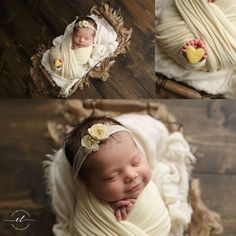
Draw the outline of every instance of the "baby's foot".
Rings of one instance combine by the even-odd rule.
[[[185,43],[182,48],[182,51],[184,55],[192,64],[196,63],[205,59],[207,59],[208,55],[208,51],[206,46],[203,40],[199,39],[194,39]],[[191,61],[189,54],[192,54],[188,52],[193,48],[197,49],[195,51],[198,49],[204,49],[202,50],[198,50],[200,52],[197,52],[198,55],[201,55],[198,61],[194,62]],[[195,52],[192,53],[196,54],[197,53]]]

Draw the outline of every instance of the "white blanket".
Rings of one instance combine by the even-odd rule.
[[[49,59],[49,54],[50,50],[47,50],[44,54],[42,58],[41,63],[51,76],[54,81],[61,89],[62,94],[67,95],[74,84],[82,81],[82,77],[87,74],[90,70],[105,58],[112,55],[115,51],[118,45],[117,38],[117,34],[112,27],[108,24],[106,20],[97,16],[93,14],[89,16],[94,19],[97,24],[97,31],[94,44],[92,55],[85,67],[83,74],[73,80],[69,80],[59,75],[52,70]],[[54,46],[60,45],[65,38],[67,38],[67,35],[72,33],[74,25],[76,20],[70,24],[66,27],[64,35],[57,37],[52,41]]]
[[[145,152],[149,163],[152,169],[152,180],[156,185],[167,208],[171,219],[171,232],[168,236],[183,236],[184,226],[190,223],[192,210],[188,202],[189,174],[186,166],[194,160],[188,144],[181,133],[177,132],[170,134],[161,122],[147,115],[128,114],[117,117],[117,120],[126,126],[133,134],[136,140]],[[52,202],[52,208],[56,216],[57,222],[53,227],[53,231],[56,236],[72,236],[74,231],[73,221],[76,207],[76,197],[79,190],[78,184],[74,182],[70,165],[65,157],[64,150],[60,149],[54,156],[49,156],[50,160],[43,163],[46,165],[46,175],[49,192]]]
[[[191,69],[186,69],[178,64],[172,58],[168,56],[166,50],[157,43],[156,46],[155,71],[163,74],[170,78],[174,78],[178,81],[182,81],[195,88],[198,90],[202,90],[212,94],[223,94],[227,97],[232,98],[236,98],[236,67],[234,63],[236,58],[235,45],[236,38],[235,33],[234,23],[236,19],[235,13],[231,14],[230,11],[236,7],[236,2],[232,0],[218,0],[214,3],[208,3],[208,0],[191,0],[184,2],[199,7],[199,17],[202,13],[202,17],[196,18],[202,20],[208,22],[215,22],[216,27],[215,33],[208,33],[215,27],[211,26],[208,30],[204,31],[207,27],[207,23],[201,31],[203,35],[207,38],[207,42],[210,53],[207,63],[192,67]],[[185,18],[187,27],[184,32],[176,28],[174,32],[177,37],[179,33],[178,41],[176,38],[176,43],[184,43],[179,39],[185,35],[186,39],[190,37],[189,39],[198,38],[202,36],[195,30],[194,25],[189,19],[185,9],[181,6],[181,15],[187,17]],[[168,17],[168,9],[176,9],[175,2],[181,4],[182,0],[177,1],[173,0],[156,0],[156,29],[158,29],[158,22],[160,22],[160,17],[162,13],[167,13],[166,16],[162,15],[162,17]],[[190,27],[192,31],[192,36],[187,32]],[[176,27],[183,27],[175,21]],[[206,72],[205,70],[206,66],[212,72]],[[214,46],[214,42],[218,43],[222,43]],[[217,71],[213,68],[222,68]],[[194,19],[195,21],[195,15],[191,13]],[[223,15],[226,14],[229,20]],[[217,54],[218,61],[215,60]],[[177,53],[171,48],[172,52]],[[219,40],[221,36],[223,40]],[[215,36],[215,40],[212,40]],[[203,69],[200,72],[199,69]]]

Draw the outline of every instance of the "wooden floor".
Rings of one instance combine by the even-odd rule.
[[[30,57],[33,55],[40,44],[44,44],[50,46],[53,39],[57,36],[63,34],[66,25],[74,20],[75,16],[82,16],[88,13],[95,4],[102,3],[98,0],[72,0],[68,1],[58,0],[20,0],[10,0],[6,1],[0,1],[0,98],[22,98],[41,97],[31,85],[33,84],[29,74],[29,69],[31,65]],[[124,55],[120,55],[115,64],[110,71],[111,78],[105,82],[98,80],[92,80],[89,88],[86,88],[82,91],[77,91],[72,97],[77,98],[152,98],[155,96],[154,85],[154,0],[131,0],[127,1],[123,0],[109,1],[116,9],[120,8],[127,28],[133,28],[133,33],[131,41],[130,50]]]
[[[56,148],[53,142],[45,136],[46,130],[46,122],[52,120],[60,121],[61,117],[55,113],[55,105],[63,101],[53,100],[4,100],[0,100],[0,108],[1,112],[0,125],[1,134],[0,139],[1,146],[0,151],[1,155],[0,164],[0,229],[1,235],[7,236],[18,235],[32,235],[37,236],[48,235],[52,235],[51,228],[54,222],[54,218],[49,206],[48,199],[45,194],[43,179],[43,173],[41,163],[45,158],[45,154]],[[160,102],[166,105],[184,126],[185,135],[196,151],[196,155],[198,159],[194,172],[194,176],[200,178],[203,191],[203,196],[204,200],[210,208],[220,213],[225,230],[223,236],[236,236],[236,161],[235,155],[236,143],[236,114],[234,101],[220,100],[196,101],[164,100]],[[9,222],[3,222],[4,219],[9,219],[12,213],[18,209],[23,209],[27,211],[31,214],[31,218],[35,220],[26,231],[17,231],[13,229]]]

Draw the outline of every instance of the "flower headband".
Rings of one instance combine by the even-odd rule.
[[[88,134],[85,135],[81,140],[81,145],[74,157],[73,165],[73,169],[75,176],[77,176],[80,169],[86,158],[90,153],[98,151],[100,147],[99,145],[104,141],[106,140],[113,134],[120,131],[124,131],[129,132],[129,130],[124,127],[120,125],[112,125],[96,123],[88,129]]]
[[[78,22],[75,24],[75,27],[88,28],[89,28],[95,31],[96,33],[96,31],[95,27],[86,20],[82,20]]]

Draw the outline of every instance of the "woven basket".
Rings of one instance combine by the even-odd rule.
[[[130,43],[130,39],[132,34],[132,29],[126,29],[124,26],[124,21],[119,10],[115,10],[105,2],[100,5],[96,5],[90,10],[90,14],[95,14],[100,17],[102,17],[113,27],[117,34],[117,40],[119,44],[116,50],[113,54],[112,57],[108,57],[99,62],[97,66],[93,67],[83,78],[72,87],[67,95],[62,92],[60,87],[58,87],[49,74],[44,68],[41,64],[41,60],[44,53],[47,49],[44,45],[40,45],[36,53],[31,57],[32,65],[30,71],[31,77],[38,92],[45,95],[52,95],[59,98],[71,96],[77,89],[83,89],[84,86],[89,86],[89,79],[92,78],[100,79],[105,82],[109,76],[109,70],[114,63],[115,63],[115,59],[118,55],[126,53]]]
[[[103,115],[116,116],[120,114],[128,113],[132,112],[148,114],[157,119],[162,121],[170,132],[178,131],[182,132],[183,128],[181,124],[177,122],[175,117],[170,113],[168,111],[164,105],[156,103],[143,101],[121,100],[84,100],[83,102],[78,100],[69,100],[61,103],[57,109],[63,116],[65,121],[64,125],[60,125],[53,122],[48,123],[48,129],[49,135],[59,147],[62,145],[66,132],[66,125],[72,125],[84,118],[93,115]],[[186,236],[210,236],[222,234],[223,228],[220,222],[220,215],[217,213],[210,210],[204,203],[201,197],[201,189],[199,180],[195,179],[190,179],[189,200],[193,210],[192,219],[184,234]],[[190,166],[188,167],[191,169],[194,167]]]

